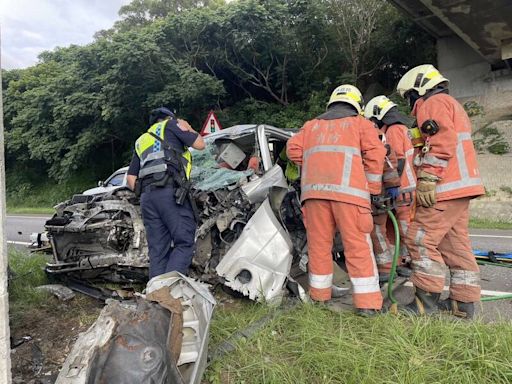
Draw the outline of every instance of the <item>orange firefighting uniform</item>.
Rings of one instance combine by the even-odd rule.
[[[302,166],[301,177],[301,199],[304,205],[309,255],[309,292],[312,299],[318,301],[330,300],[333,275],[332,245],[336,229],[340,231],[344,247],[347,268],[352,285],[353,303],[356,308],[378,309],[382,308],[382,296],[379,288],[378,273],[373,253],[370,235],[373,225],[370,207],[370,193],[379,194],[381,190],[382,171],[386,151],[373,124],[355,113],[346,117],[342,114],[337,118],[331,116],[327,119],[321,118],[328,113],[306,123],[299,132],[287,142],[287,155],[290,160]]]
[[[468,116],[460,104],[452,97],[445,93],[439,93],[417,100],[413,110],[420,128],[426,120],[435,120],[439,127],[439,132],[425,139],[431,150],[417,159],[418,169],[437,176],[441,178],[436,187],[437,202],[432,208],[418,207],[405,239],[412,259],[413,270],[412,281],[414,285],[428,292],[439,293],[443,290],[446,265],[450,271],[450,298],[462,302],[476,302],[480,299],[479,269],[472,251],[468,234],[469,204],[470,199],[484,194],[484,189],[478,169],[475,151],[471,137],[471,126]]]
[[[386,136],[386,142],[389,144],[397,159],[405,159],[404,167],[399,181],[401,193],[413,193],[416,187],[416,178],[414,170],[413,161],[414,149],[408,134],[408,128],[402,124],[394,124],[389,127],[385,125],[380,129]],[[374,251],[379,272],[384,273],[389,273],[392,263],[393,253],[387,232],[388,214],[382,214],[374,217],[374,229],[372,232],[372,240],[374,247]],[[396,207],[396,215],[398,220],[400,236],[400,255],[402,260],[406,259],[409,255],[404,239],[408,229],[411,219],[411,206],[404,205]],[[399,196],[398,205],[402,202],[403,195]],[[383,181],[386,182],[386,176]]]

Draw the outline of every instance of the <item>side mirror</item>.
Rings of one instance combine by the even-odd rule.
[[[99,181],[98,182],[98,187],[100,187],[104,186],[104,182],[101,180]]]

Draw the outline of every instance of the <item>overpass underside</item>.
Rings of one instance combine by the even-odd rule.
[[[482,104],[488,109],[510,109],[512,105],[512,0],[390,0],[437,40],[438,67],[445,76],[451,80],[451,92],[460,99],[472,99]]]

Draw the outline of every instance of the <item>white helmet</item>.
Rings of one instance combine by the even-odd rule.
[[[364,116],[368,119],[375,118],[378,120],[382,120],[383,118],[390,109],[397,105],[387,97],[382,95],[372,98],[366,105],[364,111]]]
[[[421,65],[411,69],[401,78],[397,86],[397,90],[402,97],[404,97],[405,93],[411,90],[416,90],[420,96],[424,96],[426,92],[442,82],[448,82],[449,80],[442,76],[438,70],[433,65],[425,64],[426,65]]]
[[[358,88],[352,85],[344,84],[339,86],[332,92],[331,96],[327,105],[328,106],[334,103],[340,102],[349,104],[356,108],[357,112],[361,115],[362,109],[361,105],[363,101],[362,95]]]

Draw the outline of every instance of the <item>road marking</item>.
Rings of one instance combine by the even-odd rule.
[[[512,239],[512,236],[502,235],[489,235],[473,234],[468,235],[471,237],[494,238],[497,238]]]
[[[7,241],[7,244],[24,245],[28,246],[32,244],[31,242],[14,241]]]
[[[483,290],[482,288],[481,293],[481,295],[484,296],[496,296],[507,295],[512,294],[512,292],[497,291],[487,290]],[[410,287],[414,287],[413,286],[412,282],[409,281],[404,284],[404,286]],[[449,289],[449,286],[444,286],[443,290],[446,291],[450,290]]]

